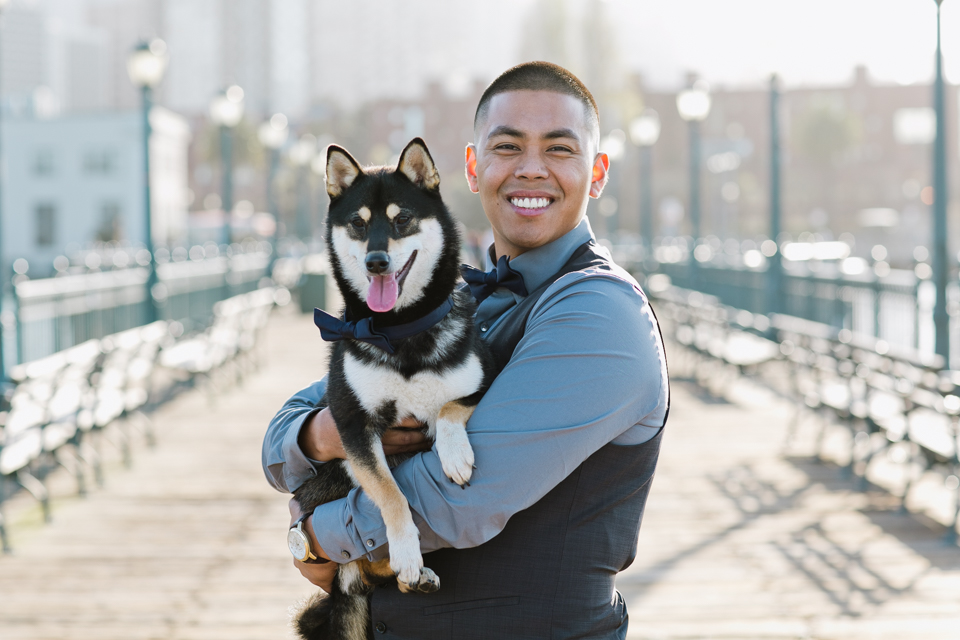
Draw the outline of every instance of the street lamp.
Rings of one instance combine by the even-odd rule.
[[[275,180],[279,156],[279,150],[287,140],[289,132],[287,117],[281,113],[276,113],[268,120],[262,123],[258,131],[258,138],[260,142],[269,152],[268,166],[266,186],[266,196],[268,209],[274,216],[278,216],[273,184]]]
[[[700,157],[701,153],[700,144],[700,122],[706,118],[710,110],[711,102],[707,84],[702,81],[697,81],[689,88],[679,93],[676,99],[678,111],[682,119],[689,123],[690,167],[690,192],[689,207],[694,250],[702,234],[701,227],[700,194]],[[698,265],[695,255],[691,255],[691,278],[695,286],[698,281]]]
[[[220,127],[220,139],[222,178],[221,198],[224,215],[224,222],[222,229],[221,243],[227,245],[231,243],[231,216],[233,208],[232,159],[233,128],[241,122],[244,111],[244,93],[242,88],[236,85],[232,85],[214,98],[210,105],[210,115],[213,122]]]
[[[655,110],[648,108],[632,121],[629,128],[631,140],[640,150],[641,191],[640,224],[640,229],[644,245],[648,254],[652,247],[653,233],[653,209],[652,186],[652,147],[657,141],[660,135],[661,127],[659,116]]]
[[[150,155],[149,148],[151,129],[149,117],[152,104],[152,92],[162,79],[168,62],[166,44],[160,39],[139,42],[130,54],[127,61],[127,71],[132,84],[140,89],[142,108],[143,152],[144,241],[149,255],[147,290],[148,305],[146,310],[148,323],[154,321],[159,317],[157,299],[154,293],[158,282],[153,241],[150,182]]]
[[[946,114],[944,100],[944,86],[942,66],[940,9],[943,0],[934,0],[937,5],[937,30],[936,67],[933,99],[936,116],[936,133],[933,152],[934,185],[933,222],[933,276],[936,292],[936,300],[934,310],[935,340],[935,352],[944,358],[946,368],[950,367],[949,325],[950,319],[948,314],[946,294],[949,271],[947,246],[948,240],[947,211],[948,197],[946,139]]]
[[[311,134],[303,134],[289,152],[289,159],[297,168],[297,191],[296,234],[303,242],[308,242],[312,235],[312,228],[309,210],[309,189],[307,183],[307,174],[313,159],[317,152],[317,138]]]

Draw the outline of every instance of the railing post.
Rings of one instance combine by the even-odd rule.
[[[770,147],[770,235],[777,248],[767,262],[767,313],[782,313],[781,305],[782,291],[782,263],[778,242],[778,238],[781,232],[781,214],[779,116],[779,89],[777,76],[773,74],[770,80],[770,103],[769,107]]]
[[[934,190],[932,243],[933,247],[933,276],[936,289],[936,301],[934,311],[935,339],[935,352],[949,361],[950,353],[949,326],[950,320],[947,308],[947,284],[949,277],[948,253],[947,249],[948,237],[947,215],[948,195],[946,137],[946,117],[942,63],[940,9],[942,0],[935,0],[937,4],[937,39],[934,90],[933,102],[936,115],[936,134],[933,147],[933,190]]]
[[[882,308],[881,301],[881,285],[879,276],[875,276],[873,281],[874,307],[873,315],[874,323],[874,337],[879,338],[881,337],[881,312]]]

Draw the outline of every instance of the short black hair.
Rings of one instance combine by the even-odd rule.
[[[474,124],[475,129],[480,120],[485,116],[493,97],[502,93],[521,90],[548,91],[573,96],[583,103],[587,119],[599,129],[599,114],[597,104],[592,94],[583,83],[574,74],[562,67],[553,63],[542,61],[534,61],[520,64],[508,69],[495,79],[486,89],[480,99],[475,113]]]

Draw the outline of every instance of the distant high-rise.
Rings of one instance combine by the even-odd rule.
[[[107,73],[106,82],[106,102],[109,107],[121,109],[133,108],[140,104],[140,98],[137,91],[130,82],[126,68],[126,61],[132,49],[140,39],[162,36],[162,0],[86,0],[85,15],[88,24],[102,32],[106,42]],[[164,86],[160,86],[158,96],[162,102]]]
[[[39,8],[15,4],[5,11],[0,24],[0,92],[7,103],[27,102],[38,87],[48,83],[48,36],[43,12]]]

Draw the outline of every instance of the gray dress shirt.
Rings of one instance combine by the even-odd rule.
[[[425,553],[446,547],[465,548],[477,546],[497,535],[514,514],[534,504],[591,455],[606,444],[639,444],[652,438],[664,424],[669,400],[666,361],[657,323],[644,293],[627,271],[574,272],[561,277],[546,290],[530,314],[525,333],[506,368],[497,377],[467,424],[478,467],[465,491],[445,477],[435,449],[415,455],[394,469],[394,475],[409,503],[421,535],[421,549]],[[365,554],[373,561],[387,556],[385,525],[377,507],[360,489],[354,489],[346,498],[319,506],[314,513],[314,527],[319,543],[332,559],[343,563]],[[326,379],[315,382],[289,399],[269,425],[263,445],[262,462],[268,480],[279,490],[292,491],[315,473],[318,462],[307,459],[297,444],[299,432],[325,391]],[[563,266],[576,248],[594,236],[586,218],[574,229],[555,241],[511,259],[510,266],[522,275],[528,291],[533,291]],[[480,303],[476,319],[482,334],[494,326],[522,297],[502,288]]]

